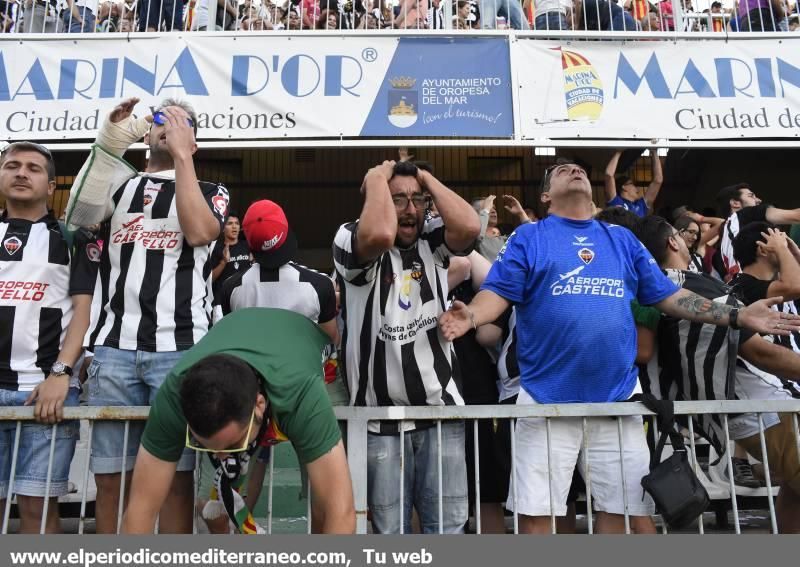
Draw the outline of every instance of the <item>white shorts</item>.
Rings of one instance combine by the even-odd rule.
[[[554,418],[550,419],[551,447],[550,455],[552,479],[548,478],[548,455],[546,422],[544,418],[521,418],[517,420],[515,435],[515,461],[512,482],[516,482],[516,491],[510,489],[507,508],[528,516],[550,516],[550,485],[552,481],[553,505],[556,516],[564,516],[567,510],[566,501],[576,463],[588,486],[590,482],[594,510],[621,515],[625,513],[617,420],[609,417],[587,418],[589,479],[585,477],[583,418]],[[649,454],[641,416],[622,417],[624,457],[624,473],[629,516],[649,516],[655,512],[654,503],[641,486],[641,478],[649,473]],[[522,387],[517,400],[517,405],[532,405],[537,404]]]

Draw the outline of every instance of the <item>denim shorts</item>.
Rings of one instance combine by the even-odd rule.
[[[159,388],[168,374],[184,353],[180,352],[153,352],[126,350],[97,346],[87,373],[88,406],[147,406],[151,405]],[[123,452],[125,453],[125,471],[131,471],[134,466],[144,426],[143,422],[131,421],[129,426],[128,443],[125,451],[123,451],[125,426],[121,421],[96,421],[93,431],[90,464],[91,471],[96,474],[111,474],[123,472]],[[178,464],[178,471],[194,470],[194,452],[186,448]]]
[[[30,421],[22,423],[17,459],[14,477],[13,492],[18,495],[40,497],[45,497],[50,448],[54,433],[53,426]],[[54,458],[49,495],[54,498],[68,494],[68,480],[70,467],[79,433],[79,421],[65,421],[58,424],[55,433]],[[9,486],[16,431],[16,421],[2,421],[0,425],[0,499],[6,498]],[[0,406],[23,406],[31,392],[0,390]],[[78,406],[79,391],[77,388],[70,388],[64,406]]]

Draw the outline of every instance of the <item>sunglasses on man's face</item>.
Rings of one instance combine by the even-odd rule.
[[[167,116],[164,112],[160,111],[156,111],[153,115],[153,123],[157,125],[162,125],[166,124],[169,120]],[[194,128],[195,125],[193,120],[190,118],[186,118],[187,122],[190,127]]]
[[[583,168],[573,163],[568,163],[566,164],[555,164],[546,168],[543,175],[540,188],[542,192],[549,191],[549,181],[554,175],[562,171],[576,168],[588,178],[588,175]]]
[[[237,453],[248,451],[250,444],[250,438],[255,418],[255,409],[252,414],[246,434],[242,441],[242,445],[238,447],[238,443],[233,448],[221,449],[210,449],[203,446],[194,436],[187,423],[186,433],[185,447],[195,451],[224,454]]]

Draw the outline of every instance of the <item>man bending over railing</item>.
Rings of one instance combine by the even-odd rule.
[[[184,447],[206,453],[215,469],[213,498],[204,511],[204,517],[228,517],[232,531],[250,534],[265,532],[255,522],[237,489],[244,484],[252,456],[260,445],[290,440],[308,474],[314,510],[319,515],[321,533],[355,533],[355,515],[351,481],[341,436],[324,383],[321,354],[329,339],[314,323],[299,314],[280,309],[250,308],[231,313],[214,326],[205,337],[182,358],[169,375],[156,396],[141,442],[132,482],[129,505],[122,524],[125,533],[152,533],[160,510],[166,499]]]

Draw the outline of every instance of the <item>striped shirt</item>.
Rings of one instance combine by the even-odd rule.
[[[35,222],[3,217],[0,222],[0,388],[8,390],[31,391],[47,377],[60,352],[72,314],[72,295],[92,293],[95,283],[99,258],[99,249],[92,239],[81,232],[76,239],[76,253],[72,255],[57,221],[50,214]]]
[[[786,399],[790,397],[776,377],[763,372],[753,373],[741,359],[736,359],[738,346],[752,338],[753,333],[747,330],[738,331],[738,337],[728,334],[735,332],[728,328],[663,316],[659,325],[656,353],[646,366],[641,366],[639,376],[643,391],[661,399],[684,400],[765,399]],[[739,304],[732,295],[729,287],[709,276],[681,270],[667,270],[667,274],[674,283],[707,299],[729,304]],[[721,416],[705,414],[696,417],[698,431],[714,445],[718,455],[723,455],[725,434]],[[735,439],[745,437],[758,432],[753,430],[752,413],[730,418],[731,437]],[[774,425],[777,416],[773,414],[764,414],[765,428]]]
[[[497,361],[499,400],[500,402],[518,395],[519,391],[520,372],[517,357],[516,310],[511,306],[501,317],[497,324],[503,328],[502,343],[500,354]]]
[[[327,276],[291,261],[276,269],[263,266],[256,261],[248,270],[234,275],[224,282],[222,289],[221,304],[224,315],[247,307],[268,307],[288,310],[302,315],[316,323],[326,323],[336,317],[336,299],[332,280]]]
[[[343,363],[351,394],[351,406],[420,406],[463,405],[462,394],[452,366],[452,346],[438,331],[438,317],[446,309],[445,300],[448,294],[447,271],[451,254],[444,241],[445,230],[441,217],[426,222],[418,241],[407,250],[394,247],[367,264],[361,264],[356,256],[357,222],[342,225],[335,236],[333,251],[345,324],[342,342],[345,352]],[[389,434],[398,432],[398,424],[370,422],[369,428],[372,432]],[[415,429],[418,424],[404,423],[403,430]]]
[[[741,271],[731,282],[735,294],[745,305],[749,305],[760,300],[767,298],[771,281],[762,280]],[[794,330],[788,335],[762,335],[775,344],[790,349],[796,353],[800,354],[800,332]],[[782,313],[793,315],[798,315],[796,303],[791,301],[772,306],[771,309]],[[790,391],[794,397],[800,397],[800,386],[797,382],[783,378],[779,378],[786,389]]]
[[[728,281],[736,275],[740,270],[739,262],[734,258],[733,245],[733,241],[738,234],[741,228],[753,222],[759,222],[766,221],[766,212],[770,205],[765,204],[762,204],[750,207],[746,207],[730,215],[723,225],[720,240],[720,252],[725,269],[727,273],[726,281]]]
[[[154,173],[144,173],[128,181],[112,195],[113,213],[103,230],[104,246],[92,312],[99,313],[96,325],[90,336],[90,344],[129,350],[168,352],[187,350],[204,336],[209,327],[211,307],[209,294],[211,269],[209,259],[210,245],[192,247],[186,242],[179,223],[175,193],[175,173],[171,170]],[[199,181],[200,189],[221,228],[227,212],[229,197],[224,186]]]

